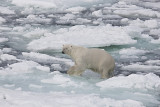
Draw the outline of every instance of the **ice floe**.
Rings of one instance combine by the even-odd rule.
[[[11,106],[22,107],[20,106],[26,107],[30,106],[31,107],[38,107],[44,105],[48,107],[55,105],[53,106],[65,107],[63,106],[69,107],[73,106],[80,107],[84,106],[101,107],[110,107],[108,106],[117,107],[135,107],[133,106],[140,107],[144,107],[144,106],[141,102],[133,100],[128,99],[126,100],[117,100],[109,98],[102,98],[96,95],[85,95],[81,94],[77,95],[73,94],[68,94],[55,92],[49,93],[48,94],[42,93],[26,92],[18,90],[13,91],[8,89],[0,88],[1,92],[0,93],[0,100],[1,100],[0,104],[4,106],[5,107]]]
[[[81,84],[78,84],[73,81],[68,77],[66,77],[62,75],[58,72],[51,78],[47,79],[44,79],[40,81],[43,83],[47,83],[59,85],[59,86],[64,87],[70,86],[75,87],[81,87]],[[56,72],[56,71],[55,70],[55,72]]]
[[[0,38],[0,43],[2,43],[8,41],[8,38]]]
[[[38,28],[36,29],[34,29],[34,30],[23,35],[24,37],[31,38],[38,38],[45,35],[43,34],[47,32],[47,30]]]
[[[145,9],[141,7],[139,7],[135,5],[127,4],[124,2],[119,1],[121,2],[116,3],[118,4],[113,5],[116,9],[117,7],[120,9],[115,10],[114,13],[120,15],[121,16],[130,17],[128,18],[135,17],[154,17],[152,18],[156,17],[160,17],[160,13],[157,11],[155,11],[151,9]]]
[[[5,22],[7,21],[3,18],[1,16],[0,19],[0,24],[4,23]]]
[[[55,8],[56,6],[54,2],[49,2],[48,0],[48,2],[36,0],[31,0],[23,1],[23,2],[20,0],[12,0],[12,4],[14,4],[18,6],[23,6],[21,7],[25,6],[29,6],[27,7],[31,6],[45,8]]]
[[[124,70],[133,71],[137,71],[150,72],[160,72],[160,66],[152,65],[147,65],[136,63],[135,64],[127,65],[128,66],[124,66],[120,69]]]
[[[2,54],[1,56],[0,54],[0,59],[3,61],[13,60],[17,60],[17,58],[15,56],[7,54]]]
[[[160,60],[149,60],[145,62],[146,64],[153,65],[160,65]]]
[[[5,14],[15,14],[14,10],[12,10],[6,7],[1,7],[0,5],[0,13]]]
[[[14,74],[12,75],[27,73],[32,73],[36,71],[40,71],[49,72],[50,70],[50,68],[43,66],[42,66],[39,64],[33,61],[21,61],[23,62],[19,62],[12,64],[8,65],[7,67],[0,70],[0,74],[3,75],[11,75]]]
[[[47,63],[51,64],[56,63],[56,64],[61,62],[72,63],[72,61],[70,59],[60,58],[55,57],[44,54],[33,52],[28,53],[24,52],[21,54],[25,57],[24,58],[28,59],[41,63]]]
[[[76,13],[78,13],[82,11],[85,11],[87,9],[84,7],[77,6],[79,7],[74,7],[66,9],[67,12],[71,12],[75,14]]]
[[[157,28],[158,26],[158,22],[155,20],[146,20],[144,23],[144,25],[148,27],[149,28]]]
[[[92,15],[97,17],[101,17],[103,15],[102,10],[98,10],[93,12],[92,11]]]
[[[101,89],[112,88],[128,88],[132,89],[135,88],[133,89],[149,90],[157,90],[157,92],[160,91],[160,78],[156,75],[152,73],[147,74],[145,75],[146,76],[142,75],[133,74],[126,77],[122,76],[116,77],[111,78],[105,81],[100,82],[95,85],[99,86]]]
[[[121,49],[119,52],[119,54],[130,55],[142,55],[146,53],[147,51],[139,49],[134,48],[136,47],[130,47],[132,48],[125,49]]]
[[[72,44],[85,46],[90,47],[98,47],[114,45],[118,45],[131,44],[136,43],[136,40],[133,40],[129,35],[123,28],[119,27],[114,27],[110,25],[102,26],[94,26],[90,27],[84,26],[80,26],[76,25],[78,26],[74,26],[68,29],[61,29],[57,31],[53,32],[53,34],[46,35],[46,37],[41,37],[40,39],[34,40],[28,44],[28,49],[36,51],[41,51],[50,49],[55,50],[61,50],[63,44]]]
[[[160,67],[159,54],[160,50],[159,46],[160,40],[160,15],[159,0],[29,0],[25,1],[19,0],[1,0],[0,3],[0,81],[0,105],[4,107],[12,106],[15,107],[36,107],[45,106],[49,107],[53,106],[64,107],[64,106],[71,107],[86,107],[90,106],[97,107],[158,107],[160,104],[159,98],[160,86]],[[106,50],[114,57],[116,62],[115,75],[113,78],[107,79],[100,79],[100,75],[89,70],[87,70],[80,76],[69,76],[66,72],[74,63],[69,57],[61,54],[62,44],[74,44],[89,47],[100,47]],[[38,53],[32,51],[38,51]]]

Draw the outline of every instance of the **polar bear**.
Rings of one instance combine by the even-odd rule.
[[[115,62],[112,56],[105,51],[100,49],[94,48],[87,48],[79,46],[72,45],[68,44],[64,45],[63,44],[63,48],[62,53],[64,54],[68,54],[72,58],[75,63],[75,65],[70,68],[67,72],[70,75],[80,75],[87,69],[91,69],[93,71],[101,74],[101,78],[109,78],[113,76],[114,72]]]

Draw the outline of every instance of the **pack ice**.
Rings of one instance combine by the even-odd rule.
[[[0,3],[0,106],[5,107],[44,107],[97,107],[160,107],[160,27],[160,0],[77,0],[29,0],[25,1],[19,0],[1,0]],[[107,51],[114,57],[116,64],[115,72],[113,77],[109,79],[100,79],[100,75],[89,70],[87,70],[80,76],[69,76],[66,72],[74,63],[70,57],[61,53],[63,43],[64,44],[72,44],[92,48],[99,48]]]

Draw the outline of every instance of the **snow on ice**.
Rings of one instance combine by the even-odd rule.
[[[57,31],[53,32],[53,34],[49,33],[50,34],[45,34],[45,37],[41,37],[40,39],[34,40],[28,44],[28,49],[36,51],[40,51],[50,49],[60,50],[61,49],[63,44],[72,44],[85,46],[90,47],[100,47],[114,45],[120,45],[136,43],[136,40],[133,40],[127,33],[123,28],[119,27],[114,27],[110,25],[103,26],[99,26],[93,27],[95,26],[89,27],[81,25],[80,26],[78,25],[79,26],[74,26],[68,29],[61,29]],[[41,42],[44,41],[46,42]]]

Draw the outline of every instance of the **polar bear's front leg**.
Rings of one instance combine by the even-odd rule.
[[[84,70],[81,66],[75,65],[76,66],[72,66],[67,72],[67,74],[72,75],[81,75],[84,71]]]

